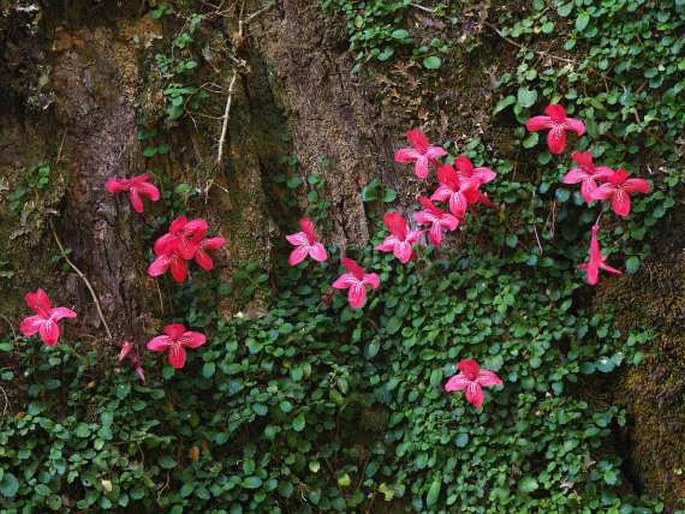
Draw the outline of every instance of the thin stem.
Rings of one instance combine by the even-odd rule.
[[[62,256],[70,267],[73,269],[85,284],[95,304],[98,315],[104,327],[108,337],[111,341],[113,338],[111,331],[102,311],[100,302],[96,293],[91,283],[85,275],[71,260],[68,256],[58,236],[54,227],[51,222],[51,228],[53,236],[60,251]]]

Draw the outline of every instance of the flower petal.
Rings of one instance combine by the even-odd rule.
[[[170,263],[170,267],[171,273],[173,277],[176,282],[180,283],[185,281],[187,277],[187,265],[186,261],[177,256],[173,256]]]
[[[408,263],[412,256],[412,246],[407,242],[398,242],[393,249],[393,253],[398,260],[403,264]]]
[[[464,218],[468,204],[467,200],[462,192],[455,192],[450,196],[449,201],[449,208],[451,213],[460,218]]]
[[[358,282],[350,286],[348,293],[348,300],[351,308],[356,309],[361,308],[365,304],[366,298],[366,291],[365,287],[362,283]]]
[[[476,381],[482,386],[487,387],[498,385],[502,385],[502,381],[493,371],[487,370],[481,370],[478,374]]]
[[[178,344],[174,344],[169,348],[168,359],[169,364],[176,369],[182,369],[186,362],[186,350],[182,346]]]
[[[19,331],[25,336],[31,336],[37,333],[40,329],[42,325],[45,321],[45,318],[39,315],[33,315],[35,316],[30,316],[23,319],[19,326]]]
[[[296,246],[309,245],[311,241],[305,232],[298,232],[293,234],[287,235],[285,236],[289,243]]]
[[[565,130],[561,126],[555,125],[549,132],[547,136],[547,144],[549,149],[552,154],[560,154],[564,151],[566,144],[567,138]]]
[[[150,201],[154,202],[158,201],[160,197],[160,193],[158,188],[154,185],[146,182],[143,182],[138,185],[138,189],[141,195],[148,197]]]
[[[172,338],[167,335],[161,335],[155,337],[148,341],[146,345],[147,349],[152,351],[159,352],[167,350],[171,346],[173,342]]]
[[[129,181],[125,179],[111,178],[106,181],[105,188],[107,192],[112,193],[118,193],[126,191],[129,189],[128,182]]]
[[[192,348],[196,348],[205,344],[206,342],[206,336],[202,333],[191,331],[186,331],[182,336],[180,340],[181,344],[186,347]]]
[[[616,189],[611,201],[611,205],[613,210],[618,216],[625,217],[630,213],[631,207],[631,202],[629,194],[626,193],[622,187]]]
[[[299,264],[308,256],[310,248],[307,244],[296,248],[292,251],[289,257],[288,262],[290,266],[295,266]]]
[[[213,269],[214,265],[212,258],[205,252],[203,248],[198,248],[194,255],[194,259],[200,267],[206,271],[209,271]]]
[[[129,194],[129,199],[132,206],[135,211],[142,214],[144,208],[143,203],[139,190],[136,188],[131,188]]]
[[[428,176],[429,170],[429,162],[427,157],[422,155],[416,160],[415,167],[415,173],[418,178],[423,180]]]
[[[476,382],[470,382],[466,390],[466,397],[467,401],[473,405],[474,407],[479,408],[482,406],[484,399],[484,395],[481,386]]]
[[[435,160],[446,155],[447,155],[447,151],[443,148],[439,146],[430,146],[425,153],[426,157],[430,160]]]
[[[575,168],[568,171],[564,176],[562,180],[563,184],[577,184],[582,182],[588,178],[589,174],[585,171],[579,168]]]
[[[150,264],[147,270],[148,275],[153,277],[157,277],[162,275],[166,272],[169,267],[171,263],[171,259],[170,255],[160,255]]]
[[[421,153],[412,148],[403,148],[395,151],[394,158],[395,162],[400,163],[407,163],[414,162],[422,156]]]
[[[338,278],[332,285],[333,288],[338,289],[347,289],[353,285],[359,282],[359,279],[354,275],[350,273],[345,273]]]
[[[176,340],[183,336],[186,332],[186,327],[181,323],[174,323],[166,326],[164,330],[165,334],[174,340]]]
[[[564,107],[558,104],[549,104],[544,110],[545,114],[549,116],[553,121],[560,122],[566,119],[566,112]]]
[[[53,306],[46,292],[42,288],[38,288],[35,292],[27,292],[25,296],[25,300],[28,306],[37,313],[46,314]]]
[[[406,136],[410,144],[417,150],[423,153],[425,153],[429,145],[429,141],[425,134],[421,130],[417,129],[412,129],[407,132]]]
[[[201,247],[206,250],[216,250],[220,248],[226,244],[226,239],[221,236],[217,236],[210,238],[206,238],[201,241]]]
[[[364,274],[362,282],[367,285],[371,286],[373,289],[377,289],[380,285],[380,280],[379,276],[375,273],[367,273],[369,274]]]
[[[40,336],[44,343],[49,346],[54,346],[57,342],[60,336],[60,329],[56,322],[50,319],[46,319],[41,325],[39,330]]]
[[[463,390],[467,388],[471,381],[470,381],[461,373],[453,376],[446,382],[444,388],[446,392],[453,392]]]
[[[343,257],[341,260],[341,264],[350,272],[354,275],[360,280],[363,278],[364,272],[363,268],[355,261],[347,257]]]
[[[443,233],[442,226],[438,223],[434,223],[430,229],[429,234],[429,239],[432,245],[438,248],[442,245],[441,244]]]
[[[384,222],[389,231],[400,240],[405,240],[407,233],[407,223],[405,219],[402,214],[396,211],[391,211],[386,213],[384,217]]]
[[[476,361],[472,359],[463,359],[457,364],[462,374],[463,373],[465,377],[471,381],[473,381],[477,378],[480,368]]]
[[[553,123],[549,116],[536,116],[529,119],[525,124],[527,130],[533,132],[551,128],[553,125]]]
[[[325,248],[322,243],[318,242],[309,247],[309,256],[314,260],[318,262],[323,262],[327,260],[328,256]]]
[[[633,193],[637,192],[642,193],[648,193],[651,191],[651,187],[650,183],[646,180],[638,178],[633,178],[625,181],[622,187],[625,192],[629,193]]]
[[[568,118],[563,122],[563,126],[565,130],[569,130],[575,132],[579,136],[583,135],[586,129],[585,125],[582,121],[572,118]]]
[[[67,318],[71,319],[77,317],[77,313],[74,311],[65,307],[57,307],[50,310],[50,316],[53,320],[57,322],[62,319]]]

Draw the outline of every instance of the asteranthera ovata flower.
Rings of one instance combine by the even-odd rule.
[[[186,360],[186,348],[197,348],[206,343],[206,336],[198,332],[187,331],[185,325],[178,323],[167,325],[164,331],[166,335],[161,335],[153,338],[147,344],[148,350],[159,352],[164,351],[168,351],[168,361],[174,368],[179,369],[184,367]]]
[[[58,323],[61,319],[68,318],[77,318],[77,313],[72,310],[65,307],[54,307],[47,294],[42,288],[38,288],[35,292],[28,292],[25,296],[25,300],[28,306],[37,314],[24,318],[19,327],[20,332],[25,336],[31,336],[39,332],[41,340],[49,346],[54,346],[58,340],[61,333]]]
[[[588,262],[579,265],[579,268],[586,271],[586,276],[587,282],[591,285],[595,285],[598,283],[599,275],[599,270],[602,269],[610,273],[617,274],[621,274],[621,271],[606,264],[606,258],[602,254],[598,239],[598,234],[601,227],[596,223],[591,230],[591,239],[588,254]]]
[[[143,174],[129,179],[121,178],[111,178],[106,181],[105,188],[108,192],[113,193],[128,192],[131,205],[136,212],[142,213],[144,208],[142,197],[144,196],[155,202],[159,200],[160,194],[158,188],[149,182],[150,178],[150,174]]]
[[[461,221],[455,216],[437,207],[427,198],[423,197],[419,197],[419,202],[422,206],[423,210],[416,212],[414,215],[416,222],[423,225],[430,225],[429,234],[429,242],[438,249],[440,247],[444,230],[455,231]]]
[[[561,154],[565,149],[567,138],[566,131],[573,131],[579,136],[583,135],[585,131],[585,126],[583,122],[579,120],[567,117],[566,112],[563,106],[556,104],[550,104],[544,109],[545,115],[534,116],[526,122],[526,128],[530,131],[550,130],[547,136],[547,144],[549,149],[552,154]]]
[[[309,218],[305,217],[299,220],[301,231],[286,236],[286,238],[292,245],[296,247],[291,253],[288,261],[291,266],[295,266],[300,263],[308,256],[318,262],[322,262],[327,260],[328,256],[323,244],[319,242],[315,232],[315,225]]]
[[[481,370],[479,366],[475,360],[467,359],[459,362],[460,373],[450,378],[444,386],[447,392],[451,392],[465,390],[466,400],[477,408],[482,406],[484,399],[484,394],[481,387],[489,387],[502,384],[501,380],[494,372],[487,370]]]
[[[429,169],[429,164],[437,165],[437,159],[448,154],[442,147],[430,145],[429,141],[423,132],[417,129],[414,129],[407,132],[406,136],[411,146],[397,150],[395,154],[395,161],[399,163],[407,163],[414,162],[416,176],[421,179],[426,179]]]
[[[375,249],[384,252],[392,252],[399,259],[401,263],[406,264],[412,258],[412,245],[416,243],[421,237],[422,231],[414,230],[410,230],[404,217],[398,211],[390,211],[384,217],[384,222],[391,234],[380,244],[375,247]]]
[[[598,186],[592,194],[592,198],[596,200],[603,200],[610,199],[613,212],[620,216],[625,217],[631,212],[631,203],[630,194],[635,193],[646,193],[650,192],[651,188],[650,184],[646,180],[638,178],[629,178],[629,173],[624,169],[618,169],[603,177],[604,183]]]
[[[348,300],[351,308],[356,309],[361,308],[364,304],[366,300],[366,287],[367,285],[374,289],[380,287],[380,281],[379,276],[375,273],[365,273],[363,269],[358,263],[351,259],[346,257],[341,260],[342,264],[349,272],[342,275],[333,283],[332,287],[336,289],[349,289],[348,294]]]

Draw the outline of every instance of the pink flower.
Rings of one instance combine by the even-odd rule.
[[[430,200],[443,202],[448,200],[450,212],[459,219],[463,219],[470,199],[475,200],[474,190],[480,186],[480,181],[475,177],[460,179],[454,167],[448,164],[444,164],[437,169],[437,177],[440,184],[436,191],[431,195]]]
[[[595,167],[591,151],[573,152],[572,158],[579,166],[579,168],[574,168],[567,172],[563,178],[563,184],[574,184],[581,183],[581,194],[584,200],[590,205],[594,199],[593,194],[597,187],[596,180],[601,180],[611,175],[614,171],[606,166]]]
[[[625,217],[630,213],[631,205],[630,194],[638,192],[641,193],[646,193],[650,192],[651,188],[650,184],[646,180],[638,178],[628,178],[629,174],[625,169],[618,169],[603,177],[606,183],[600,184],[592,194],[592,199],[597,200],[602,200],[611,199],[611,206],[614,212],[621,217]]]
[[[448,154],[442,147],[436,146],[431,146],[427,138],[422,131],[418,129],[414,129],[407,132],[406,136],[411,146],[397,150],[394,157],[396,162],[401,163],[407,163],[414,162],[416,176],[420,179],[425,179],[428,174],[428,170],[429,162],[437,166],[437,159]]]
[[[54,307],[45,291],[41,287],[34,292],[26,292],[25,299],[27,305],[37,314],[24,318],[19,327],[20,332],[25,336],[31,336],[39,332],[41,340],[49,346],[54,346],[60,337],[60,329],[58,322],[64,318],[77,318],[77,313],[70,309],[63,307]]]
[[[148,350],[159,352],[169,350],[168,359],[170,365],[177,369],[183,368],[186,361],[186,348],[197,348],[206,343],[206,336],[200,333],[191,331],[187,331],[183,324],[178,323],[167,325],[164,331],[166,335],[161,335],[153,338],[147,344]]]
[[[481,370],[479,366],[475,360],[466,359],[459,362],[460,373],[450,378],[447,382],[444,387],[447,392],[466,390],[466,397],[467,401],[477,408],[482,406],[484,399],[482,387],[489,387],[502,384],[501,380],[494,372],[487,370]]]
[[[151,201],[155,202],[159,200],[160,194],[158,188],[149,182],[150,174],[143,174],[130,179],[118,178],[112,178],[108,179],[105,185],[105,189],[110,193],[128,192],[131,204],[135,211],[139,213],[143,213],[143,203],[142,196],[148,197]]]
[[[328,256],[323,244],[319,242],[315,232],[315,225],[309,218],[305,217],[299,220],[301,231],[286,236],[286,240],[296,247],[291,253],[288,261],[291,266],[296,266],[304,260],[308,255],[317,262],[322,262],[327,260]]]
[[[365,273],[363,269],[358,263],[351,259],[342,257],[342,264],[349,272],[342,275],[333,283],[332,287],[336,289],[349,289],[348,296],[348,300],[351,308],[356,309],[360,308],[365,304],[366,298],[366,287],[367,285],[374,289],[380,287],[380,280],[378,275],[374,273]]]
[[[412,258],[412,245],[416,243],[422,235],[422,231],[410,230],[404,217],[397,211],[387,212],[384,218],[385,224],[391,234],[380,244],[375,247],[375,249],[384,252],[392,252],[399,259],[402,264],[406,264]]]
[[[472,189],[467,189],[464,193],[469,204],[476,204],[481,203],[489,207],[498,208],[487,196],[487,195],[479,190],[480,186],[490,182],[496,178],[496,173],[489,168],[485,167],[474,168],[472,162],[467,157],[462,155],[455,159],[455,163],[457,174],[462,183],[467,182],[473,183],[474,181],[478,184]]]
[[[122,362],[127,359],[142,382],[145,383],[145,373],[143,368],[138,350],[133,343],[124,340],[118,357],[118,362]]]
[[[547,144],[549,149],[552,154],[561,154],[565,149],[567,138],[566,131],[573,131],[579,136],[583,135],[585,131],[585,126],[583,122],[579,120],[567,117],[566,112],[563,106],[556,104],[550,104],[545,109],[545,115],[535,116],[530,119],[526,122],[526,128],[530,131],[550,130],[547,137]]]
[[[422,225],[431,225],[429,231],[429,240],[434,247],[440,248],[444,230],[453,231],[457,228],[460,222],[459,218],[437,207],[428,199],[424,197],[419,197],[419,202],[425,209],[414,214],[415,221]]]
[[[599,270],[602,269],[610,273],[617,274],[621,274],[621,271],[606,264],[606,258],[602,255],[598,239],[598,234],[601,227],[596,223],[591,230],[591,240],[588,254],[590,259],[586,263],[579,265],[579,268],[586,271],[586,276],[587,282],[591,285],[596,285],[598,282],[599,274]]]
[[[173,277],[177,282],[185,281],[188,271],[188,261],[194,259],[204,270],[211,270],[214,264],[206,250],[216,250],[226,243],[226,239],[220,236],[209,238],[204,237],[209,227],[204,219],[197,218],[189,221],[186,217],[180,216],[170,224],[168,233],[157,239],[154,246],[154,251],[157,256],[147,269],[148,274],[154,277],[161,276],[169,269]]]

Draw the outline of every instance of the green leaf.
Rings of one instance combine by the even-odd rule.
[[[4,496],[10,498],[15,496],[19,488],[19,483],[17,479],[13,474],[9,472],[5,472],[0,483],[0,493]]]
[[[216,366],[214,362],[206,362],[203,366],[202,370],[202,374],[204,378],[208,379],[212,377],[215,373]]]
[[[439,498],[441,487],[442,481],[440,477],[434,479],[434,480],[429,488],[426,499],[426,506],[431,507],[436,504]]]
[[[427,69],[433,70],[435,69],[439,69],[442,65],[442,60],[437,56],[429,56],[431,57],[426,57],[423,61],[423,66]]]
[[[376,58],[380,61],[382,62],[386,61],[391,58],[394,54],[394,49],[391,47],[385,47],[383,51],[378,54]]]
[[[163,455],[159,460],[159,464],[162,468],[166,469],[170,469],[174,468],[177,464],[176,460],[172,457],[169,455]]]
[[[625,264],[626,270],[628,274],[635,274],[639,270],[641,263],[640,258],[636,256],[631,256],[626,260]]]
[[[293,428],[296,432],[300,432],[305,428],[306,424],[306,420],[303,414],[300,414],[293,420],[292,425]]]
[[[516,103],[517,101],[516,97],[512,95],[508,95],[499,101],[495,107],[493,111],[493,115],[494,115],[502,111],[508,107]]]
[[[523,108],[528,108],[533,106],[537,102],[538,94],[535,90],[531,90],[526,87],[519,87],[517,94],[517,104]]]
[[[578,15],[575,24],[576,31],[581,32],[583,32],[588,25],[590,18],[589,14],[587,12],[583,12]]]
[[[533,492],[539,488],[537,480],[533,477],[527,476],[519,481],[518,488],[519,492],[527,494]]]
[[[565,17],[569,16],[572,11],[574,6],[574,2],[570,2],[565,4],[561,4],[557,6],[557,14],[561,17]]]
[[[262,480],[262,479],[256,476],[252,476],[245,478],[242,482],[242,486],[248,489],[256,489],[262,486],[263,481]]]

